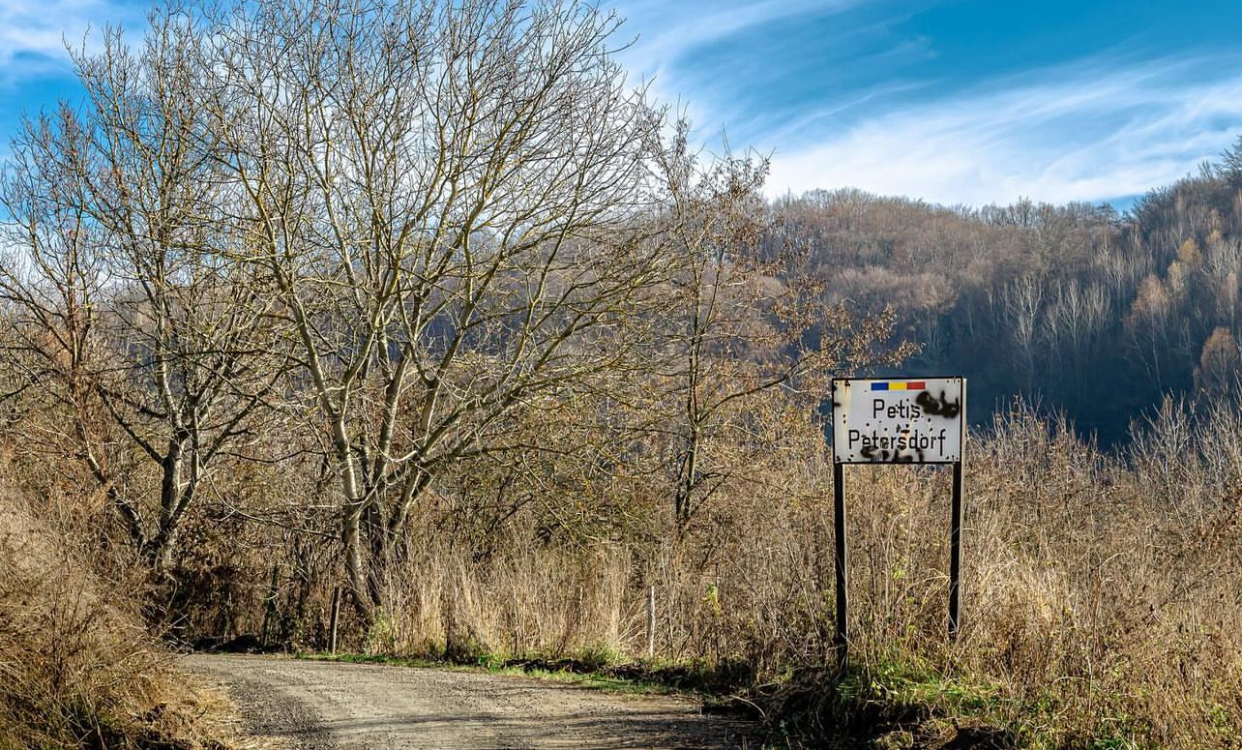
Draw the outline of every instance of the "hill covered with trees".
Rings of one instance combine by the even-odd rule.
[[[770,236],[773,243],[799,243],[807,248],[807,270],[830,283],[829,297],[874,310],[891,304],[897,315],[899,333],[920,345],[919,352],[904,361],[900,370],[916,373],[963,373],[970,378],[974,421],[984,423],[1016,395],[1050,413],[1062,413],[1081,431],[1111,445],[1125,441],[1130,422],[1151,414],[1168,395],[1209,401],[1234,394],[1238,363],[1238,276],[1242,259],[1242,208],[1235,150],[1194,176],[1148,193],[1123,216],[1108,206],[1019,204],[976,209],[943,207],[846,190],[822,191],[775,200],[770,208],[779,221]]]

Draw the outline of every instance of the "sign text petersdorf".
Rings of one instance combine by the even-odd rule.
[[[953,463],[961,461],[965,420],[964,405],[964,378],[897,379],[840,379],[833,382],[834,460],[838,463],[855,464],[878,463]]]

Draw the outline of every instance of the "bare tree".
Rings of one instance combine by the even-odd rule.
[[[118,511],[135,546],[161,571],[170,564],[183,518],[198,498],[220,458],[243,447],[279,372],[266,289],[240,259],[243,243],[221,209],[220,152],[205,123],[201,100],[195,93],[197,51],[185,18],[174,11],[152,16],[152,29],[139,52],[127,48],[116,31],[106,32],[102,53],[75,55],[79,78],[89,97],[81,116],[63,108],[57,118],[30,122],[17,142],[0,198],[13,220],[8,227],[9,260],[0,271],[0,296],[17,310],[11,320],[17,345],[8,351],[30,376],[69,409],[72,453],[84,462]],[[154,468],[159,478],[156,502],[135,496],[128,470],[135,464]]]
[[[1045,304],[1042,279],[1034,275],[1027,275],[1002,287],[1000,294],[1002,308],[1008,320],[1016,351],[1015,374],[1023,384],[1022,393],[1032,393],[1035,386],[1040,314]]]
[[[1048,358],[1053,364],[1054,371],[1060,371],[1065,392],[1076,406],[1083,403],[1089,398],[1089,389],[1098,379],[1090,372],[1092,359],[1096,354],[1112,315],[1111,302],[1104,286],[1092,284],[1084,286],[1074,279],[1057,285],[1042,310],[1042,335]]]
[[[1199,363],[1194,372],[1194,385],[1195,395],[1210,398],[1219,398],[1229,395],[1237,389],[1239,373],[1242,368],[1242,363],[1237,340],[1229,329],[1222,327],[1217,327],[1204,343]]]
[[[481,453],[526,447],[507,442],[502,417],[520,405],[536,403],[623,356],[627,345],[614,334],[659,268],[659,255],[633,236],[646,196],[646,148],[661,120],[638,92],[630,92],[609,51],[619,20],[576,3],[305,0],[298,2],[239,3],[209,14],[202,35],[212,46],[205,68],[214,75],[205,92],[214,128],[229,144],[226,165],[243,200],[255,273],[270,277],[296,343],[297,389],[310,395],[319,434],[332,458],[342,491],[341,526],[348,583],[360,612],[368,617],[382,601],[382,575],[413,509],[448,465]]]
[[[804,242],[786,233],[779,242],[770,241],[772,219],[759,191],[767,172],[766,159],[725,156],[702,166],[688,148],[688,127],[684,122],[660,154],[659,167],[665,191],[660,240],[674,265],[656,347],[655,385],[666,402],[652,426],[671,438],[672,502],[678,536],[683,535],[698,512],[719,492],[742,481],[755,481],[755,458],[720,448],[724,443],[756,444],[746,436],[754,429],[750,414],[770,391],[781,389],[815,407],[826,394],[826,379],[843,368],[898,361],[910,352],[905,346],[886,353],[875,346],[891,336],[892,314],[855,319],[844,304],[828,304],[825,294],[829,282],[809,272]]]

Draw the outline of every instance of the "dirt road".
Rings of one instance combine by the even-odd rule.
[[[274,739],[277,745],[298,750],[488,750],[563,748],[610,750],[614,748],[746,748],[737,723],[700,714],[697,702],[688,699],[615,694],[518,677],[471,672],[240,656],[191,656],[184,661],[190,669],[224,685],[241,708],[256,735]]]

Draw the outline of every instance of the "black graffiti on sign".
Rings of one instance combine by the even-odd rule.
[[[914,453],[904,453],[894,450],[881,449],[871,445],[866,445],[858,452],[861,457],[873,463],[885,463],[902,464],[923,463],[924,453],[922,449],[914,449]]]
[[[960,400],[948,401],[942,389],[939,398],[932,395],[930,391],[924,390],[916,398],[916,403],[926,414],[940,416],[949,419],[955,418],[961,413]]]

